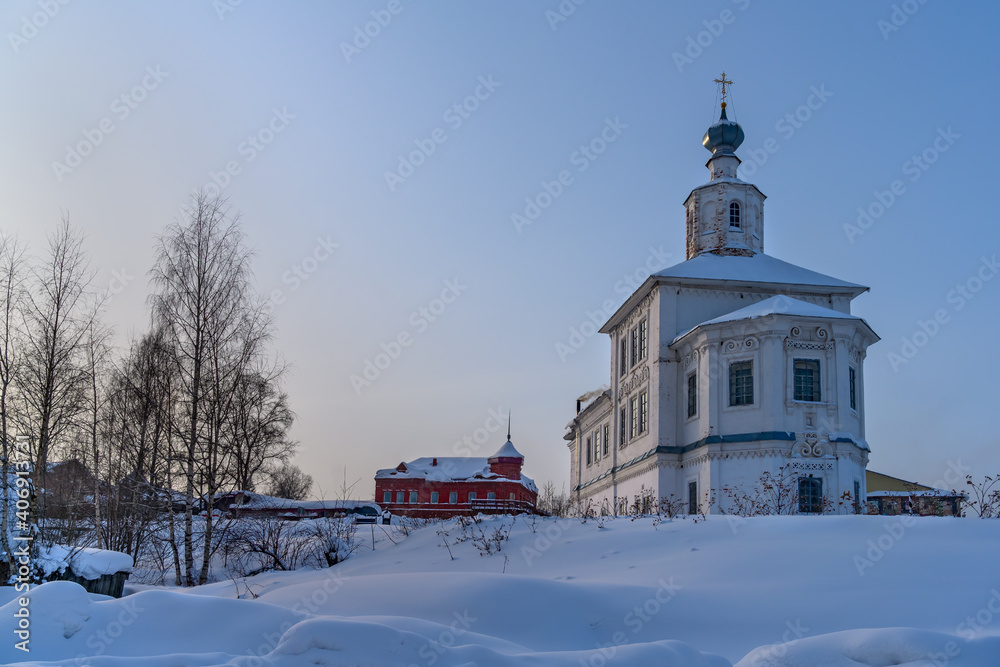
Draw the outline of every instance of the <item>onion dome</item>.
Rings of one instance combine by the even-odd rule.
[[[741,145],[745,137],[743,129],[737,122],[728,120],[726,113],[726,103],[723,102],[719,121],[708,128],[703,138],[703,146],[714,154],[731,154]]]

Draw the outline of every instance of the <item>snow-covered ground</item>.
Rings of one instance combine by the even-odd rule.
[[[1000,665],[1000,520],[845,516],[736,519],[714,516],[703,522],[614,519],[599,523],[565,519],[517,520],[501,552],[483,556],[473,540],[457,541],[462,532],[454,522],[432,525],[391,541],[384,539],[333,568],[262,575],[185,590],[146,587],[119,600],[97,599],[70,582],[50,582],[31,591],[31,656],[14,649],[16,600],[0,611],[0,662],[134,667],[345,665],[566,665],[787,666],[932,665],[959,667]],[[512,519],[487,518],[474,530],[488,536]]]

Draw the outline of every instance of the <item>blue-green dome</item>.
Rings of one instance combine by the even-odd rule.
[[[738,123],[727,119],[725,106],[723,105],[719,121],[707,130],[703,138],[703,146],[714,153],[721,149],[721,152],[732,152],[741,145],[745,137],[743,129]]]

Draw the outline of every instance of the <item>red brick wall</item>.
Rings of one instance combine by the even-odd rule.
[[[425,518],[441,518],[479,513],[508,513],[534,511],[537,500],[537,493],[530,491],[519,482],[507,480],[484,480],[472,482],[432,481],[417,479],[394,478],[390,479],[376,479],[375,502],[393,514]],[[457,493],[456,503],[449,502],[451,492]],[[438,492],[438,503],[431,503],[433,492]],[[384,495],[387,491],[391,493],[391,501],[385,502]],[[397,495],[400,491],[404,494],[402,503],[397,502]],[[416,492],[416,503],[410,503],[411,492]],[[469,492],[477,494],[471,504],[468,496]],[[495,493],[495,501],[489,501],[490,492]],[[514,493],[514,500],[509,498]]]

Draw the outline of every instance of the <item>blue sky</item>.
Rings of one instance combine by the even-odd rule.
[[[565,484],[569,457],[562,436],[576,397],[608,381],[610,354],[605,336],[588,337],[572,355],[557,351],[589,317],[624,300],[635,277],[684,259],[683,200],[708,177],[700,137],[718,113],[715,79],[723,69],[734,82],[730,109],[745,129],[742,175],[766,193],[765,249],[776,257],[873,288],[854,307],[882,337],[866,362],[868,432],[874,469],[934,484],[958,461],[978,474],[998,471],[994,409],[1000,357],[995,351],[1000,285],[992,260],[1000,245],[993,209],[988,137],[997,100],[996,4],[925,2],[762,3],[753,0],[701,2],[388,2],[72,2],[11,0],[1,6],[0,72],[8,91],[0,108],[0,223],[42,251],[45,233],[65,214],[86,232],[100,287],[116,287],[107,315],[122,342],[147,326],[146,282],[155,234],[175,217],[193,189],[215,182],[244,217],[261,292],[275,294],[276,345],[293,368],[288,378],[302,465],[330,496],[345,476],[361,496],[372,494],[374,470],[422,455],[451,455],[467,436],[484,456],[504,442],[490,414],[513,410],[513,436],[532,478]],[[385,348],[396,354],[369,385],[351,384]],[[525,213],[527,198],[548,204],[529,225],[515,226],[511,215]],[[578,152],[603,132],[614,139],[599,156]],[[862,208],[874,215],[850,234]],[[82,143],[86,156],[67,155]]]

